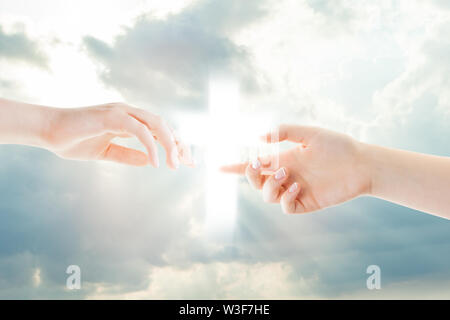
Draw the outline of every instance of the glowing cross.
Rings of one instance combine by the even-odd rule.
[[[264,133],[274,125],[273,117],[266,117],[259,115],[246,116],[238,110],[241,102],[238,83],[230,79],[222,78],[215,78],[209,82],[209,114],[205,116],[191,116],[183,115],[183,123],[188,125],[180,129],[182,136],[186,137],[189,143],[205,147],[206,183],[206,219],[205,224],[207,236],[221,240],[229,240],[233,230],[237,209],[237,176],[224,174],[219,171],[220,165],[234,163],[255,158],[264,154],[264,150],[270,149],[269,153],[273,153],[277,145],[266,146],[258,138],[260,134]]]

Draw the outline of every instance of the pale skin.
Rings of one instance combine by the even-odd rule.
[[[279,153],[279,169],[271,174],[263,172],[270,165],[271,159],[257,159],[252,162],[223,166],[222,171],[245,175],[252,186],[262,191],[263,201],[270,203],[279,203],[283,211],[288,214],[312,212],[342,203],[360,196],[372,196],[445,218],[450,220],[450,158],[423,154],[387,148],[360,142],[346,135],[316,127],[292,125],[281,125],[278,129],[280,138],[276,141],[270,141],[270,134],[262,138],[269,143],[276,143],[287,140],[296,144],[292,149]]]
[[[155,168],[159,166],[157,143],[161,144],[166,153],[166,165],[172,169],[177,169],[181,163],[188,166],[194,166],[189,147],[179,140],[175,133],[161,117],[144,110],[122,103],[111,103],[95,106],[76,108],[56,108],[17,102],[0,98],[0,144],[19,144],[33,146],[46,149],[65,159],[80,160],[98,160],[109,161],[134,166],[142,166],[151,165]],[[125,147],[115,143],[111,140],[118,137],[123,138],[136,138],[145,148],[146,152]]]

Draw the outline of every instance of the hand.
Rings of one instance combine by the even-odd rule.
[[[180,161],[185,165],[193,166],[193,162],[189,148],[178,139],[165,121],[158,116],[144,110],[133,107],[123,103],[113,103],[98,106],[70,109],[46,109],[48,116],[48,124],[44,133],[45,148],[66,159],[89,160],[106,160],[134,166],[144,166],[150,163],[155,167],[159,167],[156,140],[162,145],[166,153],[167,165],[173,169],[178,168]],[[138,139],[146,149],[147,154],[141,151],[124,147],[110,141],[117,137],[125,138],[134,137]]]
[[[222,167],[222,171],[232,173],[245,174],[251,185],[257,189],[262,189],[264,202],[281,203],[282,208],[285,213],[306,213],[322,209],[351,199],[370,192],[371,184],[371,174],[369,168],[364,159],[364,145],[348,136],[320,128],[303,126],[283,125],[279,127],[279,141],[270,141],[270,133],[263,139],[269,143],[274,143],[286,140],[296,143],[296,147],[274,156],[279,156],[279,168],[275,173],[263,176],[262,172],[269,166],[273,158],[259,159],[252,164],[246,163]]]

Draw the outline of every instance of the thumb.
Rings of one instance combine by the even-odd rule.
[[[224,173],[229,173],[233,174],[244,175],[246,174],[246,170],[250,162],[248,161],[246,162],[238,163],[234,164],[224,165],[219,168],[220,171]],[[258,157],[258,161],[259,159],[264,173],[264,169],[265,169],[267,173],[269,169],[269,171],[271,170],[271,166],[273,162],[274,157],[279,155],[271,155],[263,157]]]
[[[111,143],[108,147],[102,154],[99,160],[105,160],[133,166],[145,166],[149,164],[149,160],[147,155],[145,153],[138,150],[131,149],[126,147]]]
[[[273,143],[285,141],[288,141],[300,143],[308,142],[308,140],[317,133],[318,127],[296,125],[282,124],[276,129],[262,136],[261,138],[264,142],[269,143]]]

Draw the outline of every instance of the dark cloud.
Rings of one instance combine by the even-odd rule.
[[[145,16],[139,18],[133,27],[125,29],[123,35],[117,36],[112,46],[92,37],[85,37],[84,43],[89,53],[104,66],[101,76],[104,81],[118,90],[129,100],[156,104],[162,107],[172,106],[195,107],[204,106],[207,97],[206,92],[209,74],[217,72],[229,72],[239,78],[247,90],[254,90],[257,85],[247,51],[242,47],[238,46],[229,38],[235,31],[255,21],[264,14],[264,1],[251,0],[247,1],[232,1],[202,0],[196,2],[178,14],[170,16],[163,20]]]
[[[41,51],[37,42],[31,39],[23,32],[6,33],[0,25],[0,58],[7,58],[13,60],[20,61],[35,65],[43,68],[47,67],[47,58],[45,54]]]
[[[81,267],[83,274],[83,283],[102,283],[119,285],[122,291],[137,290],[147,283],[149,268],[153,265],[165,265],[164,255],[173,246],[187,241],[189,220],[198,210],[192,209],[194,214],[187,215],[175,205],[171,205],[166,201],[159,201],[164,197],[176,197],[180,202],[199,181],[185,177],[186,183],[176,190],[175,176],[163,169],[156,172],[149,170],[145,172],[124,168],[125,177],[112,181],[91,163],[62,160],[45,151],[15,146],[2,146],[0,153],[3,160],[0,169],[0,191],[2,198],[0,205],[0,297],[12,297],[14,287],[19,293],[16,297],[40,292],[42,297],[83,296],[89,293],[89,287],[80,292],[64,292],[67,265],[75,264]],[[29,291],[19,289],[25,287],[32,288],[31,277],[36,268],[41,269],[42,286]],[[186,170],[179,175],[191,174]]]
[[[383,272],[384,285],[425,277],[433,277],[447,279],[449,275],[450,260],[446,254],[450,246],[449,225],[445,220],[377,199],[369,198],[361,198],[337,207],[329,208],[318,213],[293,217],[283,215],[278,208],[271,208],[260,203],[260,196],[253,190],[253,196],[245,194],[250,187],[243,185],[240,192],[246,196],[241,197],[239,219],[235,236],[236,249],[239,253],[239,261],[264,262],[289,261],[295,271],[293,278],[316,279],[315,284],[308,293],[331,298],[346,293],[365,289],[366,267],[373,264],[379,265]],[[446,289],[442,287],[436,286],[437,291]],[[298,291],[299,295],[306,293]]]

